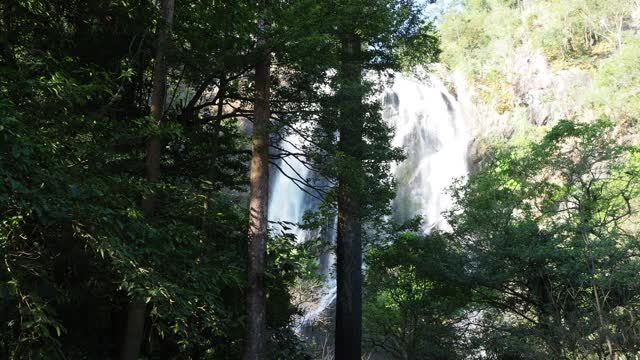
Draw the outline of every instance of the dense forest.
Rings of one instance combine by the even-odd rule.
[[[640,11],[640,0],[86,0],[2,0],[0,8],[0,359],[403,359],[640,359]]]

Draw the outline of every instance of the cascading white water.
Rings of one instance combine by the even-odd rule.
[[[455,179],[465,176],[468,171],[468,148],[470,140],[470,131],[456,99],[450,95],[442,81],[434,75],[430,75],[426,81],[402,75],[397,75],[393,86],[385,92],[383,116],[386,121],[395,128],[395,135],[391,145],[405,149],[406,158],[402,163],[393,165],[392,170],[397,182],[397,194],[393,204],[394,216],[397,221],[405,221],[417,215],[422,215],[424,231],[436,228],[446,231],[449,227],[442,213],[450,208],[452,200],[447,191]]]
[[[441,80],[431,74],[425,81],[411,76],[396,75],[393,86],[384,92],[383,119],[395,128],[393,146],[404,148],[407,158],[402,162],[392,166],[393,173],[397,180],[397,195],[394,201],[394,216],[397,221],[404,221],[420,214],[423,218],[423,229],[427,232],[435,228],[447,230],[448,226],[442,214],[451,206],[451,198],[446,194],[446,190],[456,178],[465,176],[468,171],[467,157],[470,132],[467,124],[456,100],[448,91]],[[300,223],[305,211],[310,209],[315,205],[314,201],[288,178],[275,172],[269,207],[269,217],[271,221],[287,221],[293,223]],[[336,297],[335,278],[327,276],[327,281],[316,303],[308,309],[299,323],[298,330],[311,323],[332,304]],[[283,164],[282,168],[291,178],[309,177],[309,171],[298,159],[288,160],[289,165]],[[301,138],[293,133],[281,146],[287,151],[295,153],[302,143]],[[293,230],[300,242],[307,237],[303,230]],[[329,273],[325,266],[325,276]]]

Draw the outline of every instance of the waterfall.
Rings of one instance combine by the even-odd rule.
[[[278,227],[287,226],[287,232],[294,234],[299,242],[306,240],[308,234],[297,226],[294,225],[302,223],[304,214],[308,210],[312,210],[316,203],[315,199],[308,194],[308,189],[306,184],[310,174],[310,168],[303,163],[303,158],[299,156],[290,156],[283,157],[280,161],[272,175],[273,180],[270,187],[271,192],[268,208],[269,221],[273,223],[278,222]],[[300,154],[303,143],[303,140],[296,131],[280,142],[281,154]]]
[[[405,149],[406,158],[401,164],[393,164],[392,171],[397,182],[397,193],[393,205],[395,221],[403,222],[417,215],[422,215],[424,230],[428,232],[432,229],[449,230],[443,212],[449,209],[453,202],[447,191],[455,179],[463,177],[468,173],[468,148],[470,141],[470,131],[457,101],[448,91],[442,81],[433,74],[424,80],[397,74],[393,86],[385,91],[383,117],[396,131],[391,145]]]
[[[383,119],[395,129],[392,145],[405,149],[406,158],[402,163],[392,165],[392,170],[397,182],[397,195],[393,202],[394,216],[395,221],[404,221],[420,214],[423,218],[423,228],[426,233],[435,228],[445,230],[449,228],[442,214],[451,206],[452,198],[445,192],[455,179],[466,175],[468,171],[467,159],[470,131],[457,101],[449,92],[441,80],[433,74],[425,79],[404,75],[396,75],[393,86],[385,90],[383,97]],[[269,209],[269,221],[301,222],[305,211],[313,208],[317,203],[288,178],[304,178],[312,175],[299,159],[292,159],[280,165],[289,177],[278,172],[272,185]],[[315,303],[305,310],[305,314],[300,321],[297,330],[313,322],[334,302],[336,295],[335,279],[330,275],[330,266],[324,266],[324,273],[328,278]],[[281,147],[287,152],[297,152],[303,140],[295,133],[285,139]],[[304,230],[292,229],[300,242],[309,237]],[[336,239],[326,239],[333,244]],[[329,263],[333,262],[331,255]]]
[[[272,224],[271,231],[283,231],[295,235],[296,241],[301,242],[311,238],[313,234],[295,225],[303,223],[305,211],[314,210],[318,204],[318,200],[313,196],[314,190],[307,186],[314,175],[304,161],[304,157],[288,155],[282,158],[277,165],[272,168],[272,176],[273,180],[270,187],[270,198],[268,210],[269,220]],[[323,255],[319,260],[321,274],[326,278],[326,282],[317,296],[318,300],[306,308],[304,316],[298,321],[297,331],[301,331],[304,326],[318,317],[326,308],[332,304],[336,296],[336,284],[331,272],[336,256],[331,252]],[[299,154],[303,146],[303,139],[298,132],[294,131],[280,142],[280,154]],[[329,224],[330,229],[324,233],[328,244],[335,244],[336,231],[332,229],[336,224]]]

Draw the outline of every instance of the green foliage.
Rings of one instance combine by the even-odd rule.
[[[584,15],[587,7],[586,1],[557,1],[546,4],[545,12],[536,13],[529,16],[528,20],[532,33],[531,37],[535,46],[542,49],[547,57],[552,60],[556,60],[579,59],[590,55],[592,47],[597,42],[597,36],[590,24]]]
[[[436,59],[439,52],[437,48],[438,41],[432,25],[421,17],[419,7],[412,1],[374,1],[347,0],[327,2],[326,7],[318,9],[331,18],[331,22],[324,20],[324,27],[318,36],[330,45],[331,55],[321,71],[329,74],[324,83],[332,92],[321,92],[318,101],[319,114],[312,129],[314,144],[307,149],[322,175],[331,180],[346,179],[350,180],[349,191],[359,200],[359,212],[365,222],[379,219],[379,215],[389,213],[389,204],[393,196],[393,181],[390,175],[390,163],[403,157],[402,150],[391,147],[392,129],[382,120],[378,95],[381,87],[375,80],[362,78],[362,74],[401,69],[426,64]],[[362,46],[353,57],[345,53],[341,47],[349,36],[354,36]],[[338,187],[334,187],[325,198],[327,207],[331,208],[337,200]],[[340,132],[341,140],[336,138],[335,133]]]
[[[453,190],[457,206],[451,213],[450,220],[455,236],[462,245],[472,264],[468,269],[471,284],[477,284],[475,296],[481,308],[489,308],[482,320],[483,326],[490,330],[482,333],[482,342],[489,353],[499,357],[512,353],[521,353],[525,348],[536,349],[531,358],[577,358],[609,353],[608,343],[616,354],[636,354],[639,345],[632,334],[639,330],[633,319],[640,296],[633,274],[640,270],[640,260],[635,250],[638,245],[635,224],[640,187],[640,166],[638,148],[617,144],[611,121],[601,120],[591,124],[562,121],[542,139],[518,148],[511,146],[496,149],[488,165]]]
[[[634,22],[632,14],[638,3],[631,0],[608,2],[592,0],[562,0],[517,2],[500,0],[474,1],[463,1],[460,7],[452,6],[443,18],[440,27],[442,38],[442,60],[449,67],[463,72],[477,92],[480,102],[489,105],[499,114],[508,113],[529,102],[518,81],[538,77],[525,68],[532,60],[536,68],[545,65],[532,50],[539,50],[554,69],[580,68],[595,72],[596,84],[595,95],[591,97],[595,105],[595,115],[606,115],[616,119],[637,119],[635,92],[633,75],[625,85],[620,74],[634,74],[634,52],[638,45],[633,32]],[[575,94],[568,95],[568,100],[584,104],[589,97],[588,90]],[[589,109],[585,107],[583,116],[590,117]],[[617,91],[618,84],[626,90]]]
[[[425,66],[439,61],[440,47],[440,37],[432,23],[428,22],[419,26],[415,34],[407,38],[403,37],[404,42],[397,50],[400,60],[400,69],[405,70],[409,70],[418,66]]]
[[[522,31],[522,22],[519,9],[513,7],[508,3],[503,1],[475,2],[466,2],[463,11],[452,10],[445,15],[440,27],[442,36],[442,61],[452,68],[462,70],[479,90],[479,95],[484,102],[492,105],[499,114],[512,110],[515,104],[509,82],[508,69],[506,65],[520,41],[520,35]]]
[[[492,70],[504,71],[498,67],[499,61],[507,56],[518,40],[519,29],[521,22],[518,11],[501,1],[475,2],[467,2],[463,11],[452,10],[445,15],[440,27],[442,36],[442,58],[445,63],[454,68],[462,67],[468,73],[480,77]]]
[[[625,0],[614,3],[589,0],[573,0],[569,1],[553,1],[539,5],[527,15],[527,19],[531,38],[536,46],[542,49],[550,60],[562,62],[569,64],[577,62],[591,63],[590,57],[605,54],[614,50],[622,45],[622,39],[626,26],[629,22],[631,13],[635,5],[633,1]]]
[[[378,227],[381,215],[389,213],[389,205],[393,195],[393,181],[390,171],[390,163],[403,157],[402,150],[391,147],[392,131],[382,118],[379,93],[382,87],[373,79],[366,78],[365,74],[375,75],[387,70],[399,70],[431,62],[438,56],[437,39],[432,25],[423,20],[415,1],[386,1],[338,0],[321,2],[307,1],[297,2],[300,7],[293,5],[286,14],[303,20],[291,23],[298,25],[287,30],[295,35],[285,44],[290,50],[289,57],[300,56],[293,64],[318,76],[315,80],[316,89],[310,121],[302,127],[302,133],[311,139],[309,146],[303,149],[309,156],[318,173],[332,184],[324,196],[319,215],[306,217],[308,226],[332,223],[338,203],[346,221],[338,220],[338,228],[351,221],[353,237],[360,239],[360,226]],[[357,268],[361,265],[356,259],[361,248],[353,248],[353,259],[337,259]],[[352,289],[346,289],[358,298],[360,285],[355,279]],[[318,55],[309,59],[309,49]]]
[[[403,232],[391,237],[388,244],[373,246],[367,256],[367,271],[363,310],[365,333],[365,343],[372,351],[383,353],[394,359],[452,359],[463,358],[462,339],[455,326],[457,317],[463,314],[462,310],[471,296],[461,279],[461,271],[465,262],[454,245],[446,236],[439,234],[425,236],[410,232]]]
[[[106,157],[101,165],[81,164],[97,155],[91,145],[82,141],[83,136],[69,132],[66,145],[62,146],[42,132],[35,137],[25,125],[29,118],[15,119],[3,113],[2,129],[5,140],[2,147],[2,254],[7,270],[3,277],[3,306],[13,309],[5,314],[1,349],[9,358],[75,356],[105,357],[112,350],[95,342],[107,337],[116,319],[109,319],[109,308],[120,308],[126,294],[141,296],[148,301],[155,334],[172,340],[185,351],[207,343],[214,336],[228,336],[223,331],[227,321],[221,293],[226,287],[241,287],[243,257],[226,244],[207,242],[207,236],[196,227],[200,222],[200,213],[193,218],[190,213],[202,203],[189,184],[179,182],[163,184],[167,200],[181,216],[153,226],[144,225],[136,201],[145,189],[136,177],[110,173],[110,163],[117,160]],[[203,214],[229,242],[241,243],[244,220],[243,211],[228,199],[210,199],[209,212]],[[78,322],[73,313],[98,321],[88,323]],[[65,154],[72,142],[74,151]],[[95,136],[99,135],[98,129],[91,127]],[[213,212],[222,207],[226,213]],[[235,230],[235,239],[227,234]]]
[[[425,22],[415,1],[276,1],[262,12],[255,1],[177,1],[175,21],[167,45],[167,95],[162,122],[150,121],[149,109],[157,31],[161,23],[157,1],[65,1],[11,0],[0,3],[0,253],[5,271],[0,272],[0,357],[9,359],[36,358],[56,359],[117,358],[127,319],[126,308],[133,298],[146,301],[143,358],[239,359],[245,330],[245,277],[247,142],[240,125],[250,122],[252,115],[256,21],[261,16],[270,21],[268,38],[274,61],[271,104],[274,115],[274,133],[284,135],[303,120],[320,135],[315,149],[324,174],[332,178],[357,175],[357,189],[369,221],[386,212],[393,192],[388,162],[401,158],[401,150],[390,148],[391,131],[380,117],[380,105],[374,100],[354,107],[353,97],[372,98],[378,89],[373,82],[354,82],[342,72],[330,73],[345,63],[340,49],[346,33],[358,36],[363,42],[362,70],[399,70],[435,61],[438,41],[434,28]],[[291,234],[278,234],[269,239],[267,271],[269,354],[270,358],[305,359],[309,357],[290,324],[299,311],[292,302],[294,283],[313,275],[315,267],[308,250],[316,244],[298,244]],[[152,134],[161,140],[161,181],[149,182],[144,175],[145,142]],[[362,140],[355,154],[340,150],[334,135],[336,128],[347,129],[351,123],[362,122]],[[139,201],[152,194],[157,202],[152,218],[144,218]],[[354,110],[347,115],[336,110]],[[323,91],[328,85],[335,93]]]
[[[523,5],[517,5],[512,1],[497,0],[485,1],[470,1],[463,1],[464,10],[459,11],[454,8],[444,17],[442,25],[443,49],[443,58],[448,65],[456,67],[464,65],[475,71],[482,71],[487,61],[492,62],[491,58],[499,59],[505,55],[500,52],[508,51],[527,41],[532,41],[535,47],[541,49],[550,60],[568,64],[579,62],[591,62],[590,58],[616,49],[621,46],[625,28],[630,22],[630,16],[635,5],[633,1],[627,0],[614,3],[591,0],[573,0],[533,1]],[[474,54],[474,58],[467,55]]]
[[[636,60],[640,55],[640,37],[636,36],[627,40],[621,49],[610,58],[603,61],[598,68],[596,73],[594,97],[598,106],[611,116],[627,120],[633,120],[637,121],[640,117],[640,66]]]
[[[0,253],[3,269],[0,273],[0,359],[101,359],[118,357],[126,322],[126,305],[132,297],[147,301],[145,340],[141,355],[150,358],[197,358],[236,359],[241,352],[244,333],[245,252],[247,216],[243,193],[247,184],[246,141],[237,120],[249,113],[245,108],[231,114],[223,103],[244,104],[250,91],[247,68],[256,9],[240,2],[236,5],[178,2],[176,25],[169,56],[169,85],[164,124],[159,126],[147,117],[151,81],[154,32],[159,10],[152,1],[83,2],[11,1],[0,3]],[[297,309],[292,305],[290,293],[294,280],[309,273],[309,256],[290,236],[273,238],[269,246],[269,326],[273,334],[270,345],[275,358],[305,356],[299,341],[289,328]],[[149,184],[143,176],[145,141],[150,134],[159,134],[163,142],[161,183]],[[158,196],[158,210],[152,222],[143,217],[139,201],[152,192]],[[204,97],[215,93],[216,102]]]

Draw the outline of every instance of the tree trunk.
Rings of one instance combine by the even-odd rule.
[[[162,0],[161,4],[161,8],[164,24],[159,25],[153,75],[153,85],[151,97],[151,107],[150,111],[153,119],[158,127],[162,124],[163,120],[166,91],[166,74],[167,76],[165,53],[168,37],[173,21],[175,0]],[[147,179],[151,182],[157,182],[160,178],[160,169],[161,139],[157,133],[148,138],[145,162],[145,171]],[[156,196],[151,196],[143,199],[143,210],[146,217],[153,217],[156,207]]]
[[[266,308],[265,265],[268,222],[269,143],[270,111],[270,53],[266,46],[266,40],[263,35],[267,24],[265,20],[260,20],[257,48],[259,53],[255,68],[255,88],[254,119],[252,141],[252,152],[250,172],[250,182],[248,248],[248,287],[247,299],[249,320],[244,355],[244,360],[259,360],[266,358]]]
[[[138,299],[132,299],[128,306],[127,313],[127,326],[122,350],[121,359],[124,360],[137,360],[139,355],[141,345],[144,333],[145,316],[146,312],[146,306],[145,302]]]
[[[151,99],[151,115],[157,126],[161,125],[163,117],[166,89],[166,78],[167,74],[165,56],[166,45],[173,21],[175,4],[175,0],[161,0],[162,21],[158,27],[157,44],[153,75],[153,85]],[[127,327],[121,355],[121,360],[134,360],[138,359],[143,336],[146,310],[146,303],[141,299],[132,299],[128,307]],[[158,134],[153,134],[147,142],[145,165],[145,176],[151,184],[160,180],[160,168],[161,140]],[[156,208],[156,199],[153,195],[142,199],[142,207],[146,221],[152,221]]]
[[[356,35],[347,35],[342,42],[343,57],[339,76],[343,79],[337,95],[339,103],[339,136],[338,149],[344,158],[338,174],[338,221],[337,244],[337,287],[335,341],[335,360],[357,360],[361,358],[361,347],[362,327],[361,323],[362,285],[362,233],[360,196],[363,190],[359,184],[362,180],[362,136],[364,115],[363,111],[361,42]]]

